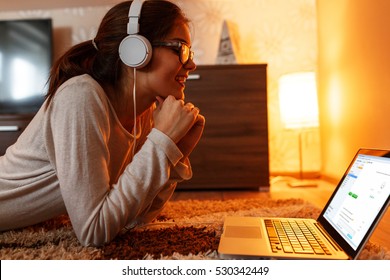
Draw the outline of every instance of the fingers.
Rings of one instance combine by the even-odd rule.
[[[194,125],[199,126],[204,126],[204,117],[199,114],[200,111],[199,108],[194,106],[191,102],[185,103],[184,100],[177,100],[172,96],[168,96],[165,100],[161,97],[157,96],[156,101],[158,102],[157,107],[153,114],[154,120],[154,127],[158,129],[167,135],[176,143],[184,136],[188,133],[188,132]]]
[[[194,113],[199,113],[199,108],[194,106],[191,102],[185,103],[184,100],[180,99],[178,100],[174,98],[174,97],[170,95],[165,100],[160,96],[156,96],[156,100],[157,100],[159,106],[162,106],[164,102],[165,102],[173,104],[176,102],[188,112],[194,111]]]
[[[196,124],[199,125],[203,125],[204,127],[205,123],[205,117],[203,115],[199,114],[198,113],[196,120]]]
[[[186,110],[190,112],[191,111],[198,112],[199,114],[199,108],[195,107],[192,103],[188,102],[190,103],[187,103],[184,105],[183,106]]]
[[[164,101],[164,99],[162,97],[158,96],[156,96],[156,99],[158,102],[160,106]]]

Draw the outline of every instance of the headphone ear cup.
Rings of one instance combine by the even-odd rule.
[[[139,69],[147,65],[150,60],[152,56],[152,47],[148,39],[143,36],[139,35],[129,35],[122,40],[119,47],[119,56],[123,63],[133,68]]]

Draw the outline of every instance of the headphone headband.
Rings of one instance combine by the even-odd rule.
[[[129,11],[128,18],[129,16],[129,21],[127,27],[127,33],[130,35],[139,33],[139,20],[141,12],[142,7],[145,0],[134,0],[131,5]]]

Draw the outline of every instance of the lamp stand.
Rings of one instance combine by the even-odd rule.
[[[313,187],[317,187],[317,184],[314,182],[306,180],[304,180],[303,171],[303,150],[302,146],[303,138],[302,133],[303,135],[303,130],[301,129],[298,134],[298,142],[299,156],[299,179],[296,180],[292,182],[289,182],[288,185],[289,187],[298,188],[303,187],[301,188]]]

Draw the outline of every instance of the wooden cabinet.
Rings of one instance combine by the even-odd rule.
[[[32,119],[34,115],[0,115],[0,156],[5,154],[6,149],[11,145],[16,142],[17,139],[22,132],[27,126]]]
[[[198,66],[186,84],[186,101],[195,103],[207,120],[203,136],[198,145],[190,156],[194,175],[192,179],[179,184],[178,189],[263,189],[268,190],[269,186],[268,124],[267,119],[267,83],[266,64],[256,65],[228,65]]]

